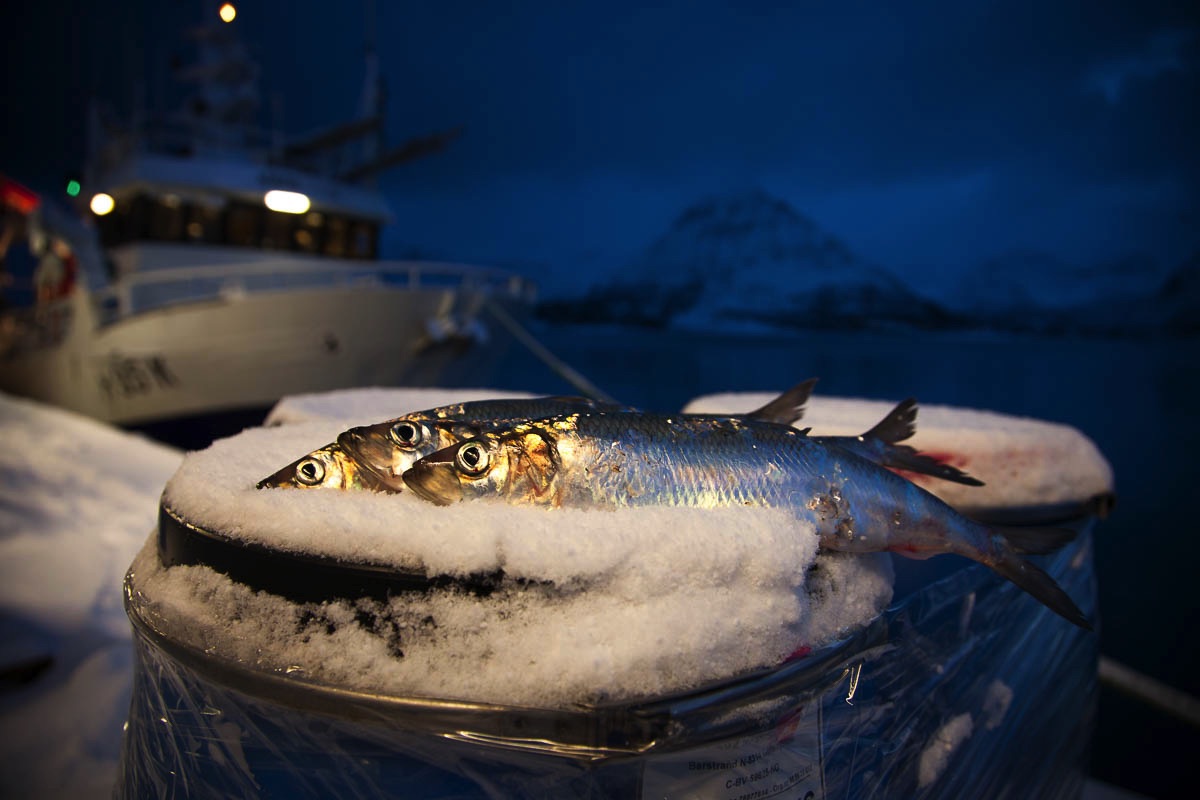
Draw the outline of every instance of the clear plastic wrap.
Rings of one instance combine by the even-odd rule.
[[[127,608],[134,623],[135,679],[116,797],[177,797],[668,798],[789,798],[1079,797],[1096,700],[1097,637],[1064,621],[985,568],[949,558],[917,563],[897,559],[897,603],[852,638],[799,656],[776,668],[683,694],[637,702],[563,709],[538,709],[364,694],[230,661],[185,643],[155,616],[133,570],[127,580]],[[1091,520],[1072,544],[1040,562],[1094,620],[1096,616]]]

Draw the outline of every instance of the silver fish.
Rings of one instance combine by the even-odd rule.
[[[478,435],[485,431],[530,419],[583,411],[622,410],[627,407],[574,396],[549,396],[529,399],[501,399],[464,402],[411,413],[371,425],[354,427],[338,435],[336,444],[353,459],[375,475],[388,491],[404,490],[401,474],[417,460],[435,451]]]
[[[386,488],[381,484],[374,472],[364,469],[339,446],[334,443],[316,450],[291,463],[257,483],[256,488],[260,489],[269,487],[355,489],[382,491]]]
[[[570,413],[604,411],[631,411],[629,407],[594,401],[581,397],[552,396],[539,398],[474,401],[415,412],[384,422],[353,428],[338,435],[337,443],[347,455],[375,475],[377,481],[391,491],[403,491],[403,473],[417,460],[438,450],[489,431],[530,420]],[[816,379],[810,379],[794,386],[765,405],[747,414],[749,418],[789,425],[801,417]]]
[[[607,508],[654,505],[700,507],[761,506],[783,508],[815,526],[822,548],[855,553],[889,551],[920,560],[943,553],[955,553],[985,564],[1076,625],[1091,628],[1084,614],[1050,576],[1017,553],[1050,553],[1070,540],[1075,532],[1058,528],[1005,528],[985,525],[967,518],[930,493],[881,466],[845,450],[822,443],[793,428],[728,417],[664,416],[627,411],[562,415],[490,432],[434,453],[416,462],[403,476],[405,484],[424,499],[443,505],[467,498],[495,498],[509,503],[581,508]]]

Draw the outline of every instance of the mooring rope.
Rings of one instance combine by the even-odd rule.
[[[1101,682],[1174,716],[1200,729],[1200,700],[1180,690],[1170,686],[1103,655],[1099,657],[1098,674]]]
[[[616,403],[617,401],[551,352],[492,298],[488,297],[485,301],[485,306],[492,314],[513,336],[517,340],[537,358],[582,394],[594,400],[609,403]]]

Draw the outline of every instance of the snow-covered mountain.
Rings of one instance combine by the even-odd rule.
[[[1150,257],[1136,255],[1084,267],[1071,265],[1052,255],[1038,251],[1019,250],[1009,252],[985,262],[965,275],[958,285],[955,297],[961,309],[992,314],[1040,309],[1068,309],[1134,294],[1149,295],[1163,278],[1162,272]]]
[[[1037,251],[1013,251],[984,262],[969,272],[941,299],[948,307],[982,326],[1008,330],[1118,334],[1155,332],[1177,327],[1168,321],[1174,301],[1165,284],[1172,279],[1181,285],[1187,283],[1184,266],[1168,277],[1152,258],[1139,254],[1085,266],[1071,265],[1049,254]]]
[[[738,327],[803,328],[852,328],[902,326],[930,328],[985,328],[1014,332],[1130,335],[1200,333],[1200,252],[1168,274],[1149,256],[1135,254],[1085,266],[1073,265],[1051,254],[1034,250],[1013,250],[966,269],[961,279],[931,289],[932,297],[919,295],[889,271],[860,259],[846,245],[780,199],[758,190],[710,198],[688,208],[641,255],[579,297],[543,303],[540,314],[547,319],[574,322],[612,322],[705,329]]]
[[[781,200],[757,189],[745,193],[711,198],[690,207],[642,255],[590,291],[582,301],[547,305],[550,316],[571,314],[597,320],[707,327],[749,323],[788,327],[863,327],[892,324],[941,325],[948,317],[937,305],[918,296],[888,271],[862,261],[841,242]]]

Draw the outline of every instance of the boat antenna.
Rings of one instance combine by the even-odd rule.
[[[363,163],[371,163],[377,160],[382,152],[385,139],[385,116],[386,94],[375,45],[376,21],[376,6],[374,0],[366,0],[364,53],[365,67],[364,83],[360,105],[360,119],[378,118],[373,136],[366,137],[363,146]]]

